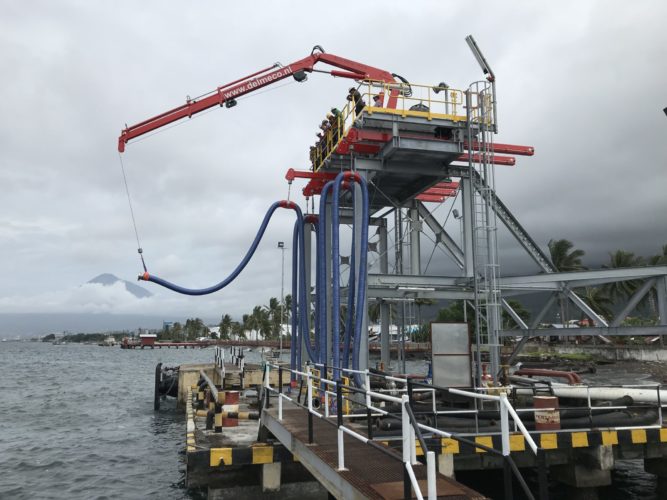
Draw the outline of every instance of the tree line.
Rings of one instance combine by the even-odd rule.
[[[606,318],[613,318],[613,308],[627,300],[642,286],[643,280],[637,279],[608,283],[600,286],[579,288],[574,290],[596,313]],[[575,248],[573,243],[567,239],[549,240],[548,247],[552,263],[557,270],[562,272],[577,271],[588,269],[583,263],[582,258],[585,254],[584,250]],[[604,269],[612,269],[648,266],[667,265],[667,245],[663,245],[659,252],[647,257],[636,255],[632,252],[619,250],[609,253],[609,262],[601,266]],[[657,320],[657,291],[653,287],[641,300],[637,307],[647,317],[645,323],[652,324]],[[563,323],[567,322],[570,315],[567,301],[560,297],[559,303],[560,313]]]
[[[245,339],[248,331],[256,331],[265,339],[279,339],[282,324],[289,324],[291,304],[291,295],[286,295],[283,303],[277,298],[271,297],[267,305],[257,305],[248,313],[242,315],[241,321],[233,320],[229,314],[223,314],[219,323],[219,338],[225,340],[236,338]],[[573,289],[596,313],[606,318],[613,318],[613,308],[633,295],[642,285],[642,280],[630,280],[591,287]],[[442,322],[461,322],[465,319],[470,323],[474,323],[474,313],[470,310],[464,315],[464,301],[454,301],[429,318],[422,318],[422,307],[436,304],[433,299],[417,298],[414,303],[417,309],[415,321],[420,326],[419,332],[414,335],[414,340],[421,341],[428,340],[429,324],[431,320]],[[587,269],[582,260],[586,251],[577,248],[567,239],[551,240],[548,243],[550,259],[556,270],[563,272],[583,270]],[[609,254],[609,261],[601,268],[626,268],[650,265],[667,265],[667,244],[657,254],[645,257],[623,250],[617,250]],[[165,327],[160,334],[160,339],[191,340],[208,335],[209,329],[200,318],[190,318],[183,324],[177,322]],[[636,307],[649,317],[639,322],[650,324],[657,319],[657,291],[652,288]],[[373,301],[368,304],[369,321],[373,323],[380,322],[380,301]],[[530,318],[530,312],[517,300],[508,300],[509,304],[526,323]],[[567,302],[561,298],[559,302],[561,322],[566,323],[570,317],[570,313]],[[389,307],[390,324],[395,324],[402,319],[394,302]],[[519,326],[504,310],[502,316],[503,330]],[[344,331],[345,304],[341,309],[341,332]]]

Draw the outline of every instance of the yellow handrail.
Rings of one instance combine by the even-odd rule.
[[[446,86],[397,83],[386,83],[381,81],[363,80],[357,88],[365,106],[357,113],[355,102],[349,99],[340,110],[332,108],[335,119],[329,121],[330,125],[324,132],[322,138],[311,150],[311,159],[313,170],[318,171],[346,136],[360,113],[365,112],[370,116],[379,113],[425,118],[429,121],[436,119],[458,122],[467,120],[466,99],[466,92]],[[487,111],[493,107],[492,94],[484,91],[470,91],[470,115],[473,122],[489,126],[493,125],[493,115]],[[398,93],[394,107],[387,107],[393,91]]]

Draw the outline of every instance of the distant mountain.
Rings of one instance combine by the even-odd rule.
[[[90,283],[100,284],[104,286],[111,286],[118,282],[123,283],[127,291],[138,298],[144,298],[152,296],[152,293],[145,289],[131,282],[119,278],[112,274],[103,273],[87,282]]]

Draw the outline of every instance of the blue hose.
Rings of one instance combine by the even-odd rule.
[[[355,327],[353,357],[353,370],[359,370],[359,358],[361,350],[361,331],[363,320],[364,310],[366,298],[367,264],[368,242],[369,207],[368,190],[366,180],[362,177],[358,175],[357,180],[361,186],[362,200],[362,222],[360,242],[361,243],[359,269],[359,281],[357,289],[357,304],[355,310],[356,314],[355,321]],[[355,383],[358,387],[362,387],[363,383],[359,374],[355,372],[354,377]]]
[[[279,201],[272,204],[268,210],[249,249],[243,259],[229,276],[219,283],[208,288],[196,289],[186,288],[172,283],[156,276],[151,275],[147,272],[139,276],[140,280],[149,281],[181,294],[196,296],[214,293],[226,287],[240,274],[247,265],[254,254],[264,234],[273,213],[280,207],[292,209],[296,212],[297,220],[295,224],[293,253],[292,312],[292,332],[293,342],[291,342],[290,365],[293,370],[297,368],[297,360],[300,367],[300,347],[299,326],[301,330],[301,335],[305,335],[308,340],[306,344],[308,352],[312,359],[316,359],[311,348],[309,338],[306,301],[305,246],[303,234],[304,220],[301,209],[294,202],[284,201]]]
[[[345,332],[342,364],[340,357],[340,243],[339,220],[339,198],[342,181],[349,176],[348,172],[341,172],[334,181],[328,182],[321,191],[320,206],[320,217],[318,227],[317,256],[317,318],[316,327],[320,345],[320,363],[326,361],[327,335],[327,317],[326,254],[326,238],[327,234],[326,207],[327,198],[330,194],[333,200],[332,213],[332,303],[332,361],[334,381],[340,379],[340,368],[349,368],[350,344],[352,344],[352,364],[354,370],[358,370],[361,345],[361,333],[366,295],[366,285],[369,205],[366,180],[356,175],[351,178],[360,184],[362,197],[362,216],[360,246],[359,278],[357,283],[355,270],[356,264],[356,245],[353,237],[348,288],[348,308],[345,324]],[[363,382],[359,374],[354,374],[355,385],[362,387]]]
[[[297,215],[297,219],[303,221],[303,216],[301,210],[294,202],[279,201],[272,204],[267,212],[253,241],[248,251],[242,260],[232,273],[219,283],[208,288],[196,289],[186,288],[172,283],[156,276],[150,275],[147,272],[139,276],[138,280],[149,281],[181,294],[196,296],[211,294],[220,290],[230,284],[244,269],[254,254],[262,238],[270,220],[276,209],[280,207],[294,209]]]
[[[332,284],[332,339],[333,377],[336,381],[340,379],[340,320],[339,316],[340,306],[340,285],[339,278],[340,274],[339,221],[339,202],[340,188],[343,177],[342,171],[336,178],[333,185],[332,200]]]
[[[305,225],[303,219],[298,219],[295,223],[293,242],[293,255],[298,255],[298,278],[296,279],[295,272],[297,267],[293,261],[293,282],[298,283],[298,326],[299,330],[298,359],[298,366],[301,367],[301,339],[303,339],[309,358],[314,362],[318,362],[318,355],[311,344],[309,322],[309,313],[307,300],[308,286],[306,282],[305,249]],[[293,295],[293,304],[296,299],[296,295]]]
[[[298,290],[297,272],[298,268],[298,241],[299,221],[294,222],[294,231],[292,237],[292,301],[291,308],[292,338],[290,344],[290,368],[292,371],[291,380],[296,380],[296,373],[293,373],[297,366],[301,366],[301,354],[300,350],[301,344],[301,340],[299,337],[299,318],[297,314]]]
[[[317,265],[316,282],[317,315],[316,328],[316,333],[319,337],[320,353],[319,361],[324,364],[328,364],[327,348],[328,350],[327,334],[328,330],[327,326],[327,295],[326,256],[326,241],[327,237],[326,218],[326,201],[334,181],[329,181],[324,187],[321,192],[320,200],[316,260]]]
[[[355,294],[356,250],[355,252],[356,245],[354,235],[355,225],[355,221],[353,217],[352,227],[353,231],[349,269],[348,290],[347,313],[345,328],[343,354],[343,368],[349,368],[350,346],[352,338],[354,302]],[[354,203],[355,191],[353,187],[352,191],[353,195],[353,205]]]

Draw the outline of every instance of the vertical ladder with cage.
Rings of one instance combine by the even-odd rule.
[[[482,351],[488,352],[490,368],[489,373],[495,378],[500,370],[500,352],[499,331],[501,327],[501,296],[499,284],[499,267],[497,237],[497,221],[494,200],[495,173],[493,162],[493,136],[495,132],[494,89],[490,82],[474,82],[468,90],[466,99],[467,109],[467,128],[468,158],[472,191],[469,199],[471,204],[473,241],[473,271],[476,353],[476,372],[478,384],[482,379]]]

